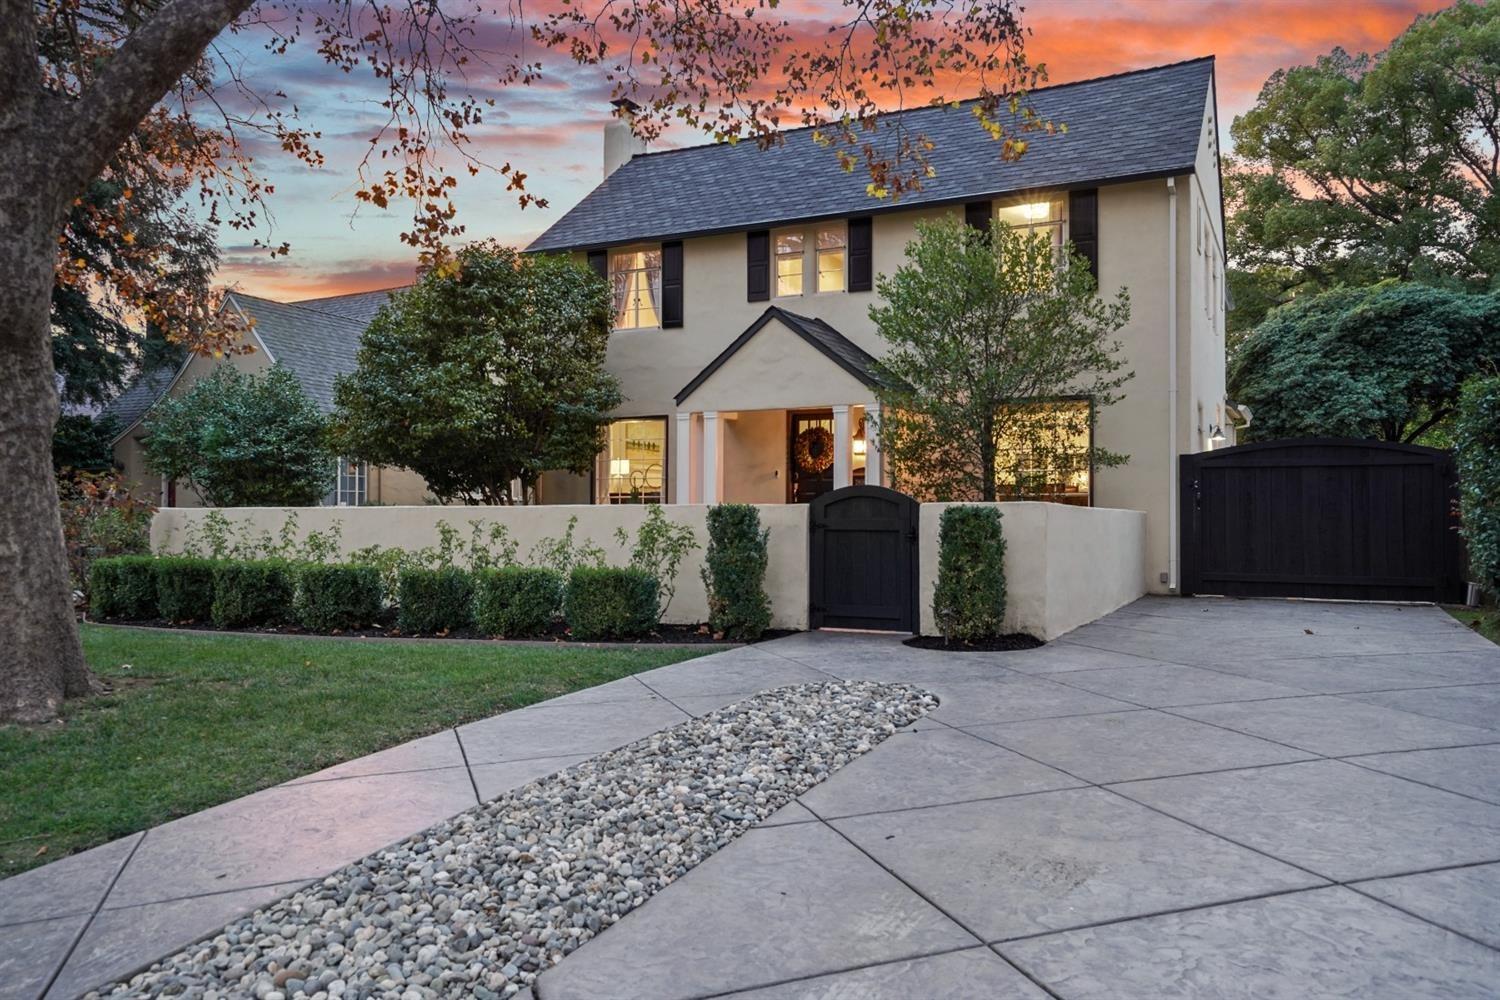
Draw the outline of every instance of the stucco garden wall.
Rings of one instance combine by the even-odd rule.
[[[509,507],[324,507],[296,509],[300,538],[312,531],[326,532],[338,523],[343,553],[375,545],[415,550],[438,544],[438,523],[445,520],[467,539],[472,521],[504,524],[518,545],[518,557],[524,561],[538,540],[563,536],[570,518],[576,515],[575,544],[589,538],[603,548],[613,564],[625,563],[630,545],[621,546],[615,539],[615,528],[624,527],[632,540],[649,507],[637,505],[557,506]],[[808,509],[805,505],[760,505],[761,523],[770,530],[766,589],[772,600],[772,627],[804,630],[808,624]],[[708,615],[705,589],[700,574],[707,538],[705,505],[666,505],[662,509],[669,520],[692,527],[700,546],[682,562],[676,586],[676,593],[665,619],[668,623],[689,624],[706,621]],[[187,539],[187,528],[211,512],[205,508],[163,508],[154,516],[150,533],[153,550],[179,552]],[[280,508],[234,508],[221,511],[245,538],[255,539],[267,532],[274,536],[285,521],[287,512]]]
[[[1141,596],[1145,591],[1147,550],[1146,515],[1140,511],[1080,507],[1038,502],[996,503],[1002,514],[1002,531],[1006,544],[1004,560],[1007,589],[1006,632],[1024,632],[1048,640],[1109,613]],[[939,529],[942,512],[952,504],[922,504],[919,522],[919,606],[922,634],[937,634],[932,607],[939,563]]]

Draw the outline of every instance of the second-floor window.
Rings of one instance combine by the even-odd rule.
[[[775,256],[776,296],[781,297],[802,295],[803,290],[803,281],[805,257],[804,234],[800,231],[791,231],[775,234]]]
[[[841,224],[819,226],[816,237],[817,287],[818,292],[841,291],[845,289],[846,237],[845,227]]]
[[[1001,204],[996,208],[996,216],[998,220],[1007,224],[1011,229],[1035,235],[1045,235],[1056,249],[1063,246],[1063,201],[1059,199],[1047,199],[1028,202]]]
[[[780,231],[774,235],[775,297],[799,296],[810,290],[818,292],[843,292],[846,286],[847,236],[845,224],[841,221],[804,228]]]
[[[609,253],[609,278],[613,294],[614,329],[659,328],[662,281],[662,254],[659,246],[621,249]]]

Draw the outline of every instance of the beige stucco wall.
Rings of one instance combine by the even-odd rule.
[[[676,408],[691,411],[721,411],[818,408],[834,404],[859,404],[872,398],[871,390],[777,320],[770,321]]]
[[[1145,592],[1146,517],[1141,511],[1078,507],[1047,503],[996,503],[1002,514],[1007,601],[1004,627],[1007,632],[1023,632],[1050,640],[1133,601]],[[932,606],[939,561],[939,531],[942,512],[952,504],[922,504],[919,519],[919,605],[922,635],[937,635]]]
[[[588,538],[603,547],[612,563],[624,564],[630,546],[617,543],[614,529],[624,527],[632,541],[649,508],[639,505],[478,507],[449,508],[430,506],[342,508],[322,507],[297,509],[299,538],[314,530],[325,532],[335,525],[339,526],[343,553],[374,545],[415,550],[438,543],[437,523],[444,521],[468,535],[470,521],[505,525],[519,546],[519,557],[524,560],[539,540],[564,534],[570,517],[578,516],[575,543]],[[766,589],[772,601],[772,626],[778,628],[802,629],[808,626],[808,507],[779,504],[760,507],[761,521],[770,531]],[[670,505],[662,508],[669,520],[691,526],[700,545],[681,564],[674,597],[665,620],[670,623],[699,623],[707,619],[707,598],[700,574],[706,541],[706,505]],[[188,526],[209,514],[206,508],[171,508],[158,511],[151,524],[152,549],[168,552],[182,551]],[[288,512],[278,508],[228,508],[221,511],[245,538],[256,539],[264,533],[277,534]]]

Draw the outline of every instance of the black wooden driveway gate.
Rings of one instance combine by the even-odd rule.
[[[1181,457],[1181,589],[1183,593],[1377,600],[1456,601],[1463,597],[1463,551],[1453,510],[1458,491],[1452,453],[1418,446],[1345,439],[1297,439],[1242,446]]]
[[[822,494],[810,504],[810,627],[835,627],[913,632],[917,627],[917,529],[919,504],[909,496],[880,486],[853,486]]]

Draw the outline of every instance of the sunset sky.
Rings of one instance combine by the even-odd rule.
[[[243,64],[243,77],[271,81],[299,106],[304,123],[324,133],[319,145],[329,164],[318,170],[303,166],[273,147],[252,146],[256,166],[275,186],[272,227],[259,235],[292,244],[291,256],[272,260],[240,231],[223,230],[221,281],[251,293],[287,300],[392,286],[410,280],[414,256],[397,238],[406,219],[399,204],[384,212],[367,209],[354,216],[353,167],[371,133],[379,92],[368,73],[348,75],[328,67],[307,44],[279,57],[263,52],[252,37],[243,35],[221,41]],[[1221,131],[1252,102],[1264,79],[1278,67],[1306,63],[1337,45],[1351,51],[1379,51],[1418,14],[1448,5],[1444,0],[1034,0],[1022,16],[1032,33],[1027,50],[1032,61],[1044,63],[1054,84],[1212,54],[1217,58]],[[485,149],[529,172],[528,189],[550,201],[548,208],[519,208],[500,177],[484,174],[462,180],[458,204],[468,235],[524,245],[574,205],[601,177],[601,131],[607,118],[607,88],[601,75],[577,69],[532,87],[505,90],[481,140]],[[804,0],[792,9],[814,30],[834,1]],[[686,133],[673,137],[676,144],[691,144],[703,138]]]

